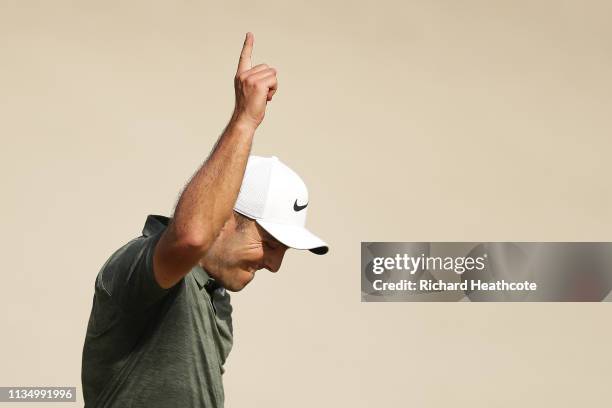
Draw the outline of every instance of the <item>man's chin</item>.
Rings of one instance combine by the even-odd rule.
[[[238,292],[245,288],[254,278],[254,273],[246,271],[241,273],[240,279],[233,282],[224,285],[225,289],[231,292]]]

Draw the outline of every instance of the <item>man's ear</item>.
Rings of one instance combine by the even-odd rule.
[[[235,229],[236,229],[236,221],[234,216],[230,216],[225,222],[222,227],[219,235],[221,235],[221,233],[226,233]]]

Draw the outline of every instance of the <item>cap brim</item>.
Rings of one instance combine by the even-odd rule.
[[[318,255],[323,255],[327,253],[329,249],[327,244],[322,240],[303,227],[291,225],[281,224],[260,220],[256,220],[256,222],[278,241],[291,248],[303,250],[309,250]]]

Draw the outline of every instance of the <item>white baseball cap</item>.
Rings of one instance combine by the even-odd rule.
[[[303,181],[296,173],[274,156],[270,157],[250,156],[246,168],[241,187],[234,209],[238,213],[255,220],[260,226],[280,242],[289,247],[303,250],[307,249],[316,254],[322,255],[328,252],[328,247],[325,242],[305,228],[307,209],[309,202],[307,187]]]

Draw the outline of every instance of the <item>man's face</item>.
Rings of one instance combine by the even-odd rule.
[[[277,272],[281,265],[287,247],[275,239],[254,221],[247,218],[239,228],[235,217],[230,217],[217,238],[200,263],[210,276],[228,290],[233,291],[240,291],[253,279],[256,271],[265,268],[272,272]]]

